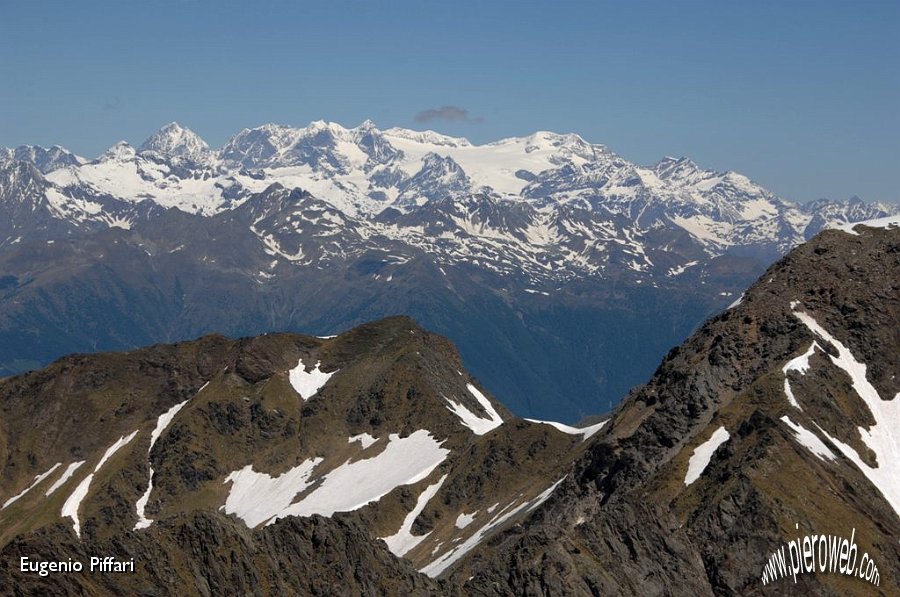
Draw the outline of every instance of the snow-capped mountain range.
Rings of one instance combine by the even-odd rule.
[[[68,353],[132,348],[157,342],[173,342],[216,331],[234,337],[276,330],[330,335],[370,320],[403,313],[456,341],[471,372],[521,416],[571,421],[607,409],[651,374],[661,358],[709,316],[733,302],[769,264],[825,226],[894,215],[898,206],[825,200],[802,206],[784,201],[738,173],[705,171],[689,160],[667,158],[652,167],[640,167],[573,134],[538,133],[482,145],[428,131],[379,130],[369,121],[353,129],[317,121],[304,128],[269,125],[242,131],[219,149],[212,149],[193,132],[170,123],[136,149],[123,141],[90,162],[61,148],[20,147],[0,157],[0,376],[31,369]]]
[[[543,132],[477,146],[462,138],[396,128],[381,131],[368,121],[353,129],[319,121],[301,129],[271,124],[242,131],[214,151],[198,135],[176,123],[166,125],[136,149],[122,141],[91,162],[60,148],[21,147],[0,152],[5,174],[0,194],[39,202],[51,219],[65,221],[76,228],[127,227],[142,213],[157,206],[208,217],[244,207],[256,215],[250,226],[274,259],[308,265],[317,260],[358,254],[387,240],[424,250],[446,263],[470,262],[499,273],[525,272],[536,286],[592,276],[609,277],[624,272],[631,277],[677,276],[702,260],[728,253],[782,254],[827,225],[870,219],[898,212],[894,205],[820,201],[800,206],[781,199],[739,173],[704,170],[686,158],[666,158],[648,168],[631,163],[602,145],[589,143],[577,135]],[[267,208],[247,206],[273,185],[305,191],[317,200],[314,205],[288,205],[278,218]],[[298,252],[301,236],[311,234],[327,249],[316,255]],[[37,171],[8,174],[16,160],[31,163]],[[0,247],[14,242],[22,235],[0,229]]]

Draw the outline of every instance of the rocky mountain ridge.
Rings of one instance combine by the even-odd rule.
[[[397,318],[359,327],[333,339],[274,334],[237,341],[215,336],[177,345],[159,346],[135,352],[66,357],[45,370],[1,382],[3,420],[0,545],[44,529],[70,546],[69,535],[88,543],[145,535],[162,520],[175,518],[178,525],[197,512],[217,513],[258,531],[295,516],[330,519],[347,512],[349,529],[365,528],[370,540],[383,539],[391,553],[407,559],[429,576],[438,576],[498,526],[539,506],[558,479],[545,484],[562,462],[573,461],[602,423],[584,429],[518,419],[485,395],[464,371],[454,348],[444,339],[427,333],[408,318]],[[229,538],[237,532],[230,523],[218,520],[205,522]],[[31,468],[47,469],[31,480]],[[334,532],[329,519],[323,532]]]

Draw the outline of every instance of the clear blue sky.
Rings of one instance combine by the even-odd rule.
[[[242,128],[270,122],[300,125],[322,118],[352,127],[368,117],[381,126],[426,127],[482,142],[538,130],[573,131],[638,163],[652,163],[664,155],[688,155],[703,166],[741,171],[786,198],[802,201],[824,196],[900,201],[900,1],[527,2],[331,1],[324,2],[226,1],[65,2],[0,0],[0,145],[59,143],[91,158],[121,138],[137,144],[164,123],[177,119],[216,147]],[[416,122],[418,112],[451,105],[469,111],[469,120]]]

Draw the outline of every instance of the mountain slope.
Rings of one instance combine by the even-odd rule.
[[[900,356],[897,322],[900,318],[900,229],[856,228],[856,233],[825,232],[770,268],[738,305],[714,318],[666,358],[652,379],[624,402],[568,478],[530,522],[507,532],[453,574],[473,594],[560,594],[624,593],[775,594],[796,591],[812,594],[891,594],[900,581],[898,537],[900,525],[896,462]],[[760,579],[768,559],[779,547],[798,536],[820,534],[850,537],[853,531],[860,550],[877,562],[881,586],[837,574],[803,574],[795,586],[789,576],[766,588]]]
[[[405,564],[394,562],[377,539],[384,539],[388,550],[435,576],[469,551],[480,539],[539,505],[559,480],[555,475],[561,463],[572,462],[601,424],[582,431],[518,419],[485,395],[462,368],[458,354],[447,340],[424,331],[407,318],[395,318],[359,327],[333,339],[276,334],[235,341],[217,335],[175,345],[160,345],[130,353],[69,356],[44,370],[0,382],[0,461],[4,462],[0,485],[0,540],[7,562],[16,554],[53,553],[64,559],[115,546],[144,564],[143,572],[116,582],[72,576],[72,591],[144,590],[158,584],[172,588],[181,583],[213,592],[230,573],[249,587],[260,574],[269,578],[292,558],[280,552],[310,554],[310,546],[325,545],[325,554],[304,565],[314,577],[304,586],[296,579],[272,579],[271,591],[280,584],[303,593],[316,586],[332,592],[352,566],[372,567],[372,574],[355,579],[359,591],[417,590],[437,586]],[[41,581],[4,564],[0,573],[19,586],[36,588]],[[234,544],[238,559],[226,563],[210,545]],[[210,568],[196,569],[187,564],[202,553]],[[173,575],[160,577],[162,564],[174,566]],[[343,544],[358,544],[346,555],[339,555]]]

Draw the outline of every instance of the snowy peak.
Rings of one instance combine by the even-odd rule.
[[[854,196],[847,201],[840,201],[828,199],[815,200],[804,205],[804,209],[813,215],[807,234],[808,238],[823,228],[887,217],[899,213],[896,205],[881,203],[870,203],[862,201],[859,197]]]
[[[0,160],[17,160],[27,162],[35,166],[40,172],[45,174],[69,166],[77,166],[83,164],[84,160],[64,148],[56,145],[48,149],[34,145],[23,145],[12,149],[0,148]]]
[[[389,137],[394,137],[411,141],[425,145],[432,145],[451,148],[472,147],[472,145],[467,138],[444,135],[431,130],[421,131],[417,131],[396,127],[384,130],[384,134]]]
[[[597,153],[608,153],[608,149],[602,145],[596,145],[588,143],[580,136],[574,133],[560,134],[547,131],[539,131],[523,139],[516,139],[512,142],[524,141],[526,153],[544,150],[557,150],[562,156],[571,157],[575,156],[585,159],[593,159]]]
[[[184,159],[196,162],[200,162],[209,154],[210,150],[206,142],[194,132],[175,122],[166,125],[147,139],[138,149],[138,153],[143,154],[151,153],[170,158]]]
[[[452,157],[445,157],[432,152],[425,155],[422,162],[422,167],[416,174],[399,185],[400,195],[395,205],[400,208],[418,207],[429,201],[464,192],[471,189],[471,181],[457,162]]]
[[[700,172],[700,168],[690,159],[686,157],[676,158],[666,156],[652,168],[661,179],[683,179],[695,175]]]
[[[9,210],[15,206],[20,209],[24,207],[31,211],[37,210],[41,205],[46,203],[45,194],[49,185],[37,168],[31,162],[15,160],[0,161],[0,209]]]
[[[120,162],[133,160],[136,156],[137,153],[133,146],[126,141],[123,140],[118,142],[105,151],[102,155],[97,158],[96,162],[105,162],[118,161]]]
[[[346,153],[351,153],[358,158],[363,153],[354,145],[354,130],[346,129],[338,124],[321,121],[314,121],[304,128],[294,128],[282,125],[268,124],[252,129],[245,129],[229,141],[218,153],[226,164],[243,166],[249,168],[281,168],[295,166],[308,166],[318,171],[347,173],[352,166],[353,159]]]
[[[259,167],[268,163],[272,158],[291,145],[296,136],[294,129],[281,125],[268,124],[250,129],[244,129],[227,142],[219,152],[220,156],[229,164],[234,166]]]

